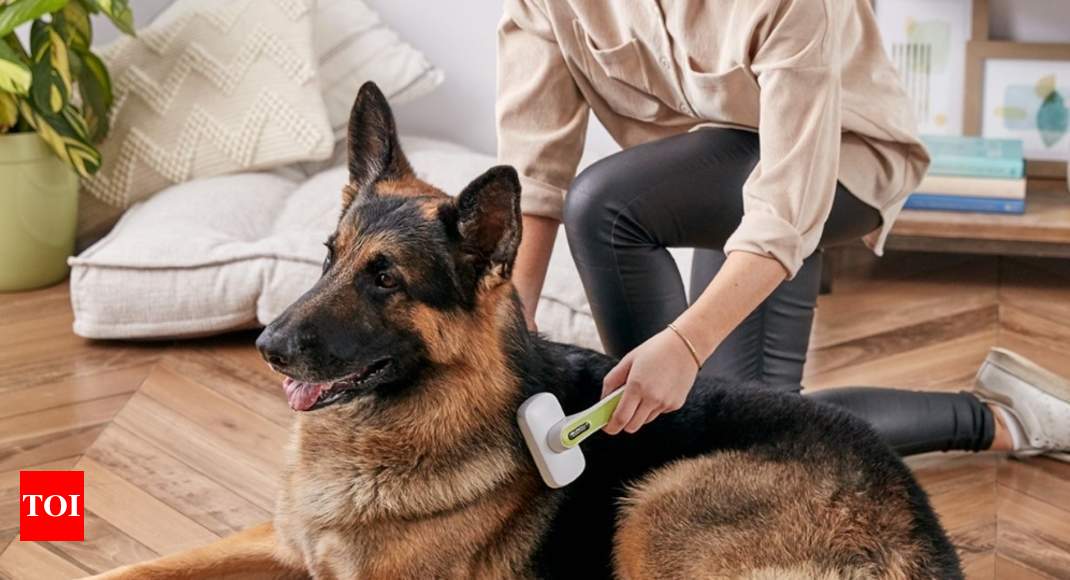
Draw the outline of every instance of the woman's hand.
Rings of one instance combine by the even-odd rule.
[[[774,258],[739,251],[730,253],[716,276],[699,297],[674,323],[681,335],[666,328],[627,354],[606,376],[603,382],[603,398],[619,386],[626,385],[621,400],[605,431],[614,435],[622,430],[633,433],[662,413],[680,409],[693,385],[698,371],[695,359],[705,361],[725,337],[785,279],[787,272]],[[693,359],[688,343],[696,350]]]
[[[665,329],[627,354],[604,378],[602,394],[603,398],[621,385],[625,385],[620,402],[605,430],[610,435],[616,434],[623,430],[631,434],[661,414],[679,409],[683,404],[696,379],[698,368],[686,344],[671,329]]]

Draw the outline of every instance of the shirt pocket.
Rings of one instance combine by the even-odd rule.
[[[641,46],[637,39],[631,38],[621,44],[608,48],[600,48],[583,27],[578,19],[573,24],[580,51],[580,63],[593,90],[611,109],[622,116],[647,121],[657,120],[665,111],[665,105],[651,92]]]
[[[683,75],[684,89],[696,113],[701,119],[757,128],[759,119],[760,92],[756,80],[745,65],[737,65],[724,71],[706,72],[696,70],[694,66],[689,64]]]

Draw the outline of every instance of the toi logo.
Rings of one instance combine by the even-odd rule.
[[[84,471],[20,471],[20,540],[25,541],[84,541]]]

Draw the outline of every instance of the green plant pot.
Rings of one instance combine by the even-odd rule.
[[[36,133],[0,134],[0,291],[26,290],[53,284],[65,279],[68,272],[67,257],[73,252],[76,230],[79,181],[76,173],[57,157]]]

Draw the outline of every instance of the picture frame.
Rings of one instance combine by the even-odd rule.
[[[1025,43],[983,40],[970,42],[967,46],[966,85],[963,125],[965,134],[997,138],[1018,138],[1023,140],[1027,163],[1026,172],[1029,177],[1065,178],[1070,157],[1070,127],[1067,122],[1070,114],[1065,108],[1070,105],[1070,43]]]
[[[921,133],[941,135],[963,135],[962,117],[965,94],[965,50],[970,39],[978,37],[986,39],[988,35],[987,0],[876,0],[874,8],[885,51],[896,68],[903,88],[910,100]]]

